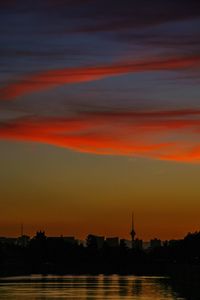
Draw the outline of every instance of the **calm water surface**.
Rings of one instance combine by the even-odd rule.
[[[110,276],[98,275],[100,276],[32,276],[22,277],[0,278],[0,299],[4,299],[8,300],[13,299],[20,300],[27,299],[31,300],[67,299],[112,299],[116,300],[121,299],[157,300],[185,299],[180,297],[174,292],[168,284],[167,278],[153,277],[121,276],[114,275]]]

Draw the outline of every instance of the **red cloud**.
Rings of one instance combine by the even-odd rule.
[[[14,120],[8,122],[0,123],[0,139],[4,139],[20,141],[44,143],[67,148],[82,152],[101,154],[140,156],[166,160],[200,162],[200,144],[199,140],[200,128],[200,111],[196,110],[181,110],[179,111],[157,111],[147,112],[95,113],[81,114],[73,118],[25,118]]]
[[[8,85],[0,89],[1,99],[8,100],[20,96],[43,90],[48,89],[67,84],[72,84],[91,81],[98,80],[108,77],[131,73],[150,71],[171,70],[178,70],[188,68],[196,67],[200,67],[200,55],[195,56],[185,57],[180,57],[165,59],[150,60],[146,60],[135,62],[131,62],[124,64],[119,64],[119,63],[101,66],[67,68],[58,70],[54,70],[46,71],[30,75],[30,74],[25,75],[22,79],[15,83],[8,84]]]

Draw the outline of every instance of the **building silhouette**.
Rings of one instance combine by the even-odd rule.
[[[112,248],[119,247],[119,238],[117,237],[110,237],[106,238],[106,244],[107,246]]]
[[[74,236],[63,236],[63,238],[64,242],[68,244],[73,246],[74,245],[78,245],[79,244],[77,240],[76,240]]]
[[[87,237],[86,241],[87,247],[92,248],[102,249],[104,245],[105,239],[105,237],[103,236],[99,236],[91,234],[90,233]]]
[[[153,249],[160,247],[161,247],[161,240],[156,238],[152,239],[150,241],[150,248]]]

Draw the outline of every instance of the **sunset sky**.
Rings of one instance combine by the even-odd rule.
[[[129,238],[132,210],[135,215],[135,227],[138,237],[147,240],[155,236],[164,239],[183,237],[189,231],[200,230],[200,1],[196,0],[47,0],[42,1],[36,0],[0,0],[0,205],[0,236],[16,236],[20,234],[20,224],[23,223],[25,233],[32,236],[36,230],[44,229],[48,235],[74,235],[79,238],[85,238],[88,233]]]

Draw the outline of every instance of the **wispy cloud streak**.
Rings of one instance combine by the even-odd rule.
[[[1,88],[0,91],[1,98],[0,99],[7,100],[13,99],[20,96],[43,90],[57,87],[63,85],[72,84],[97,80],[103,79],[109,77],[132,73],[152,71],[170,71],[194,68],[200,68],[200,55],[194,55],[192,56],[177,57],[167,58],[163,58],[151,60],[152,59],[146,60],[133,62],[109,64],[107,65],[100,65],[89,67],[78,67],[61,69],[45,71],[39,73],[31,74],[27,74],[20,80],[14,83],[11,83]]]
[[[3,140],[44,143],[59,147],[63,147],[77,151],[98,154],[123,155],[155,158],[156,159],[195,162],[200,162],[200,144],[199,140],[200,130],[200,110],[180,110],[176,111],[121,112],[105,112],[83,113],[79,114],[73,118],[35,118],[29,117],[2,122],[0,124],[0,139]]]

